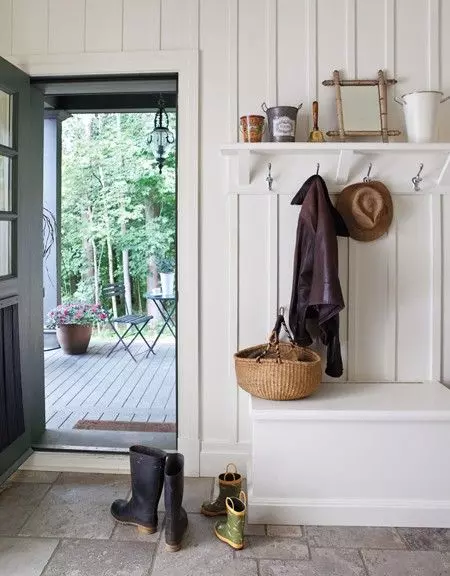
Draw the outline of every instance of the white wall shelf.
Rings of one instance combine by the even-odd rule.
[[[249,186],[251,182],[251,156],[256,155],[274,156],[281,155],[316,154],[316,155],[331,154],[338,155],[336,174],[336,184],[347,184],[349,174],[355,155],[396,153],[407,154],[446,154],[447,156],[437,180],[437,186],[450,185],[450,142],[444,143],[438,143],[420,144],[400,142],[387,143],[377,142],[336,142],[314,143],[303,142],[285,143],[243,143],[223,145],[220,150],[224,156],[238,156],[238,182],[240,186]]]

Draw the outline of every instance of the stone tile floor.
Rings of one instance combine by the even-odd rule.
[[[117,525],[109,515],[109,505],[116,497],[125,497],[129,492],[128,476],[72,473],[19,472],[0,488],[0,576],[295,576],[450,576],[450,529],[315,527],[260,525],[247,527],[246,549],[236,552],[215,538],[212,531],[214,520],[205,518],[198,513],[201,502],[211,497],[214,489],[213,478],[185,479],[185,506],[189,513],[189,528],[182,550],[177,553],[166,553],[164,545],[164,511],[161,505],[160,522],[161,528],[155,535],[141,535],[135,528]]]

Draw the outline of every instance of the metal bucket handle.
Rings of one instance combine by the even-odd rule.
[[[407,104],[406,103],[403,99],[403,97],[399,97],[395,96],[394,99],[395,102],[403,106]],[[442,103],[450,99],[450,96],[445,96],[447,97],[443,97],[440,101],[440,103]]]
[[[266,115],[269,109],[267,106],[267,105],[264,101],[261,106],[261,108],[263,111]],[[303,103],[300,103],[297,107],[297,111],[301,109],[303,105]]]

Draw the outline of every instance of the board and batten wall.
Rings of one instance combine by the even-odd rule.
[[[450,94],[450,2],[443,0],[0,0],[0,55],[19,59],[22,55],[153,50],[200,50],[200,274],[201,474],[214,474],[228,461],[244,462],[249,449],[250,433],[247,396],[236,389],[229,352],[235,347],[257,343],[265,339],[278,304],[288,304],[297,211],[288,204],[303,179],[314,169],[316,159],[298,157],[298,171],[285,159],[274,167],[277,183],[285,192],[274,199],[265,194],[229,195],[234,179],[233,165],[221,156],[220,145],[238,141],[238,115],[259,112],[263,100],[269,105],[305,103],[298,122],[298,140],[305,140],[310,127],[308,111],[314,98],[320,101],[320,126],[325,129],[336,128],[333,90],[320,84],[338,67],[345,77],[374,77],[379,67],[398,79],[397,94],[416,89],[440,89]],[[434,272],[432,254],[432,204],[442,201],[443,241],[443,294],[448,293],[450,264],[449,241],[450,204],[447,197],[398,195],[394,200],[397,217],[389,234],[380,241],[362,246],[344,239],[340,244],[342,281],[348,309],[342,318],[342,339],[348,380],[415,380],[429,377],[433,353],[430,341],[443,331],[441,376],[450,381],[450,356],[445,353],[450,335],[450,307],[444,298],[442,325],[435,326],[432,303]],[[406,187],[417,170],[417,158],[396,162],[386,157],[376,167],[374,175]],[[450,102],[441,106],[441,141],[450,141]],[[389,110],[390,128],[402,128],[402,110],[393,103]],[[280,232],[275,256],[270,243],[274,204]],[[425,166],[424,177],[432,180],[445,158],[434,158]],[[254,186],[265,192],[265,175],[261,165]],[[276,257],[279,276],[270,279],[268,263]],[[334,168],[323,161],[320,173],[332,179]],[[367,167],[361,160],[351,177],[355,181]],[[239,255],[238,275],[229,259]],[[238,226],[232,217],[239,203]],[[231,318],[238,307],[239,318]]]

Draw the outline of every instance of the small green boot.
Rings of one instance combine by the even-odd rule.
[[[232,463],[227,465],[226,472],[219,475],[219,494],[215,501],[211,502],[204,502],[201,507],[201,513],[207,516],[212,517],[222,515],[226,515],[227,511],[225,502],[228,497],[238,497],[241,490],[242,478],[240,474],[238,474],[236,466]],[[234,472],[229,470],[232,466]]]
[[[239,497],[226,497],[227,520],[221,520],[216,523],[215,528],[215,534],[217,538],[231,546],[233,548],[237,550],[244,548],[244,532],[246,509],[246,498],[244,492],[241,491]]]

